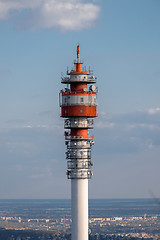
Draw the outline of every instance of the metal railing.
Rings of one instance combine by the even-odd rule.
[[[85,169],[89,169],[93,166],[93,162],[91,161],[67,161],[67,165],[68,169],[81,169],[81,170]]]
[[[94,128],[94,120],[92,119],[87,119],[86,121],[82,121],[76,120],[76,123],[71,121],[70,119],[65,119],[64,124],[64,128]]]
[[[96,77],[91,76],[91,77],[80,79],[70,79],[70,77],[62,77],[61,79],[61,83],[66,83],[66,84],[70,82],[87,82],[96,83],[97,79]]]
[[[66,159],[91,159],[91,150],[89,150],[85,151],[84,149],[79,150],[81,149],[78,150],[76,149],[72,150],[68,150],[66,153]]]
[[[77,95],[86,93],[84,94],[87,95],[96,95],[97,91],[88,90],[90,91],[86,90],[82,89],[83,90],[70,91],[72,90],[65,88],[67,89],[63,89],[61,90],[62,96],[73,95]]]
[[[88,170],[68,170],[66,174],[69,180],[70,179],[90,179],[93,174],[92,171]]]
[[[85,138],[82,136],[72,136],[69,134],[67,135],[65,135],[65,140],[92,140],[93,139],[93,135],[91,136],[87,136],[89,137]]]

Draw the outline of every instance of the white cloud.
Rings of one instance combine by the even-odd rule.
[[[53,28],[57,28],[63,31],[72,30],[76,31],[87,28],[91,27],[94,21],[98,18],[100,7],[92,3],[86,3],[82,0],[22,0],[0,0],[0,19],[2,20],[13,19],[15,22],[15,27],[18,29],[27,29],[34,30],[42,28],[46,28],[48,29]]]
[[[19,11],[19,12],[25,9],[33,9],[37,7],[38,7],[38,5],[42,2],[39,0],[33,0],[35,1],[29,0],[0,0],[0,19],[8,19],[13,13],[13,11]]]
[[[111,122],[107,122],[106,120],[106,122],[102,121],[99,121],[95,124],[97,128],[114,128],[115,127],[115,123]]]
[[[110,119],[106,118],[107,114],[103,112],[96,121],[95,127],[96,137],[95,141],[97,147],[98,143],[99,145],[96,149],[99,155],[106,154],[130,154],[153,150],[160,147],[160,127],[159,118],[160,108],[151,108],[153,109],[148,109],[141,111],[127,113],[110,116]]]
[[[100,111],[98,115],[100,115],[98,116],[104,118],[102,119],[107,119],[108,120],[112,119],[112,116],[104,111]]]
[[[148,113],[146,114],[151,115],[160,114],[160,107],[156,107],[158,108],[150,108],[143,110],[144,109],[140,110],[139,109],[139,113]]]
[[[148,109],[147,113],[148,111],[148,114],[152,115],[155,114],[160,113],[160,108],[150,108],[152,109]]]
[[[138,123],[134,124],[127,124],[126,127],[127,130],[131,130],[136,128],[140,128],[138,129],[142,128],[141,129],[144,128],[152,130],[160,130],[160,127],[154,124],[141,123],[137,124]]]
[[[150,149],[154,148],[153,141],[150,139],[149,138],[146,142],[146,144],[148,148],[149,149]]]

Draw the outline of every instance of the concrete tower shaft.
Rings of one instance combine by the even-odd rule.
[[[72,211],[72,240],[88,240],[88,179],[90,179],[92,175],[91,168],[93,164],[91,160],[91,148],[94,143],[93,137],[88,135],[88,130],[94,128],[94,123],[93,118],[97,116],[97,101],[96,103],[97,88],[92,84],[96,83],[96,78],[91,74],[90,70],[86,70],[86,68],[82,68],[82,62],[80,59],[80,46],[78,43],[77,48],[77,58],[74,62],[74,67],[71,71],[67,71],[67,76],[62,78],[61,82],[68,86],[60,91],[60,97],[61,117],[65,118],[64,124],[65,132],[65,143],[67,147],[66,151],[67,167],[67,175],[68,179],[71,179],[71,189]]]

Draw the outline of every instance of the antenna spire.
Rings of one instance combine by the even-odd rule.
[[[80,44],[78,44],[77,47],[77,63],[80,63]]]

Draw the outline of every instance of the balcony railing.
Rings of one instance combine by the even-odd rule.
[[[64,128],[94,128],[94,120],[92,119],[88,119],[85,121],[79,121],[78,119],[74,121],[71,121],[71,119],[65,119],[64,124]]]
[[[89,136],[86,138],[85,138],[82,136],[77,136],[65,135],[65,140],[93,140],[93,136]]]
[[[68,150],[66,153],[66,159],[91,159],[91,151],[89,150],[85,151],[87,150],[82,149],[77,151],[77,149],[72,149],[74,150]]]
[[[67,83],[65,84],[72,82],[87,82],[96,83],[97,79],[96,77],[92,76],[89,77],[81,79],[70,79],[70,77],[62,77],[61,79],[61,83]]]
[[[77,142],[78,141],[74,141],[66,140],[65,143],[67,146],[67,150],[73,149],[76,150],[87,149],[91,149],[91,147],[94,143],[94,141],[92,140],[84,139],[84,140],[87,144],[78,145]]]
[[[61,90],[61,92],[62,96],[69,95],[74,95],[83,94],[87,95],[85,94],[92,95],[96,95],[97,91],[98,90],[94,91],[90,90],[88,92],[87,88],[85,89],[80,90],[72,91],[69,89],[65,88]]]
[[[92,171],[88,170],[79,170],[73,169],[75,170],[68,170],[66,174],[69,180],[70,179],[90,179],[93,174]]]
[[[67,164],[68,169],[89,169],[93,166],[93,162],[91,161],[75,161],[71,160],[73,161],[68,161]]]

